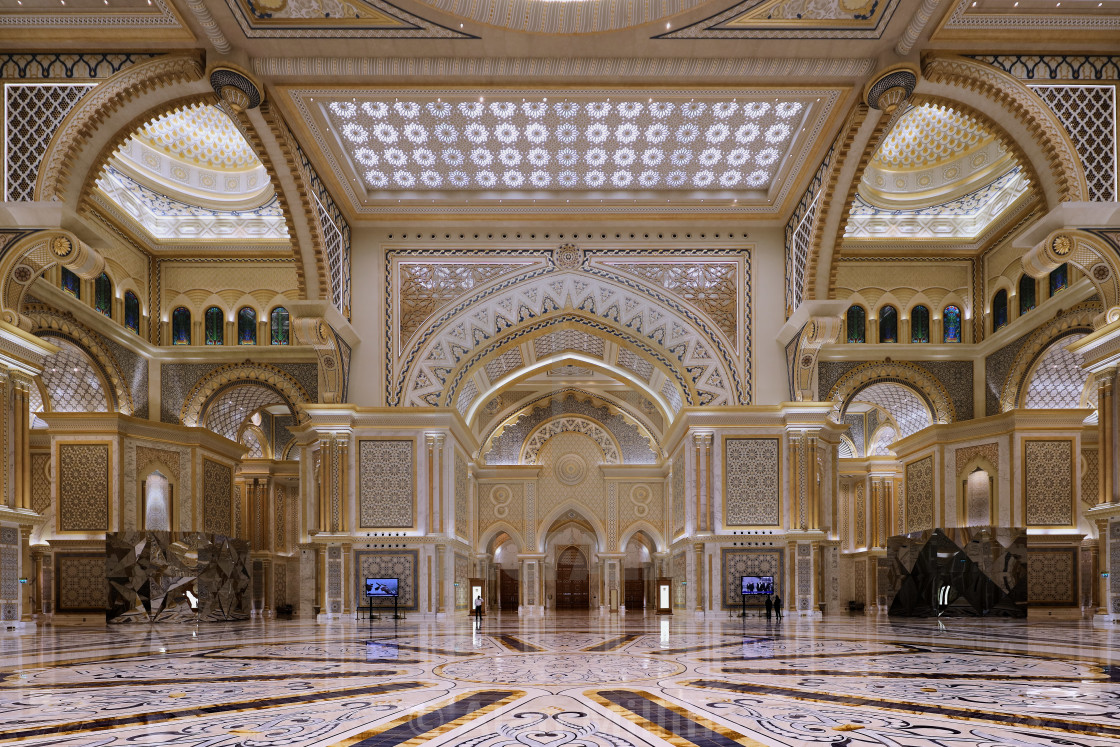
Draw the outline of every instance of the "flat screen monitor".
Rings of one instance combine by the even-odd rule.
[[[770,595],[774,593],[773,577],[765,576],[743,576],[741,579],[741,594],[746,595]]]
[[[365,578],[365,593],[367,597],[398,597],[398,579],[394,578]]]

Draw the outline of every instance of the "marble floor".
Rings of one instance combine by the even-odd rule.
[[[727,747],[758,745],[881,745],[895,747],[1031,745],[1120,745],[1120,632],[1080,623],[1001,621],[894,621],[871,617],[841,617],[812,622],[662,617],[630,613],[624,617],[570,614],[531,619],[489,615],[477,629],[467,617],[444,621],[343,621],[322,625],[296,621],[265,621],[233,624],[48,628],[0,633],[0,744],[87,747],[174,745],[209,747],[453,745],[460,747]]]

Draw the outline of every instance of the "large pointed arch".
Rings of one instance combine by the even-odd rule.
[[[834,384],[827,397],[833,402],[833,419],[840,422],[849,405],[857,398],[860,391],[878,383],[892,383],[902,385],[919,395],[929,409],[934,423],[950,423],[956,421],[956,413],[948,393],[940,381],[918,366],[905,362],[868,362],[852,368]]]
[[[569,327],[589,337],[595,349],[593,356],[602,362],[638,370],[658,370],[671,381],[683,405],[745,404],[750,395],[725,344],[686,309],[674,302],[643,293],[641,289],[576,270],[548,273],[533,279],[489,289],[476,297],[466,298],[427,326],[402,357],[395,386],[390,384],[390,403],[417,406],[458,405],[463,387],[480,389],[469,377],[476,367],[496,363],[499,377],[531,362],[513,355],[503,363],[499,357],[520,344]],[[615,360],[603,360],[609,356],[606,343],[621,340],[624,346],[615,350]],[[574,347],[561,339],[556,344],[568,349]]]
[[[556,506],[538,522],[536,553],[543,553],[547,551],[547,544],[553,525],[562,520],[567,512],[572,512],[593,531],[596,541],[596,552],[610,552],[607,541],[607,531],[603,523],[588,512],[586,506],[572,500],[567,500]]]
[[[1019,349],[1000,390],[1000,411],[1005,412],[1020,406],[1025,402],[1026,390],[1030,382],[1030,375],[1039,359],[1054,342],[1072,334],[1093,332],[1093,320],[1099,316],[1101,308],[1100,304],[1093,302],[1086,302],[1073,307],[1067,312],[1036,329]]]

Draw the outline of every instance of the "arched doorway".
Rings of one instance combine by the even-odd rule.
[[[559,552],[556,564],[555,606],[557,610],[589,609],[590,578],[587,560],[578,548],[570,546]]]

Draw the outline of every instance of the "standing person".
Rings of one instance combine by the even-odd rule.
[[[474,599],[474,605],[475,619],[477,624],[480,625],[481,624],[483,605],[483,600],[480,594]]]
[[[780,595],[775,595],[774,600],[774,609],[776,613],[776,617],[777,621],[781,621],[783,616],[782,607],[782,600]]]
[[[768,594],[765,601],[765,606],[766,618],[769,622],[771,619],[772,611],[773,607],[773,603],[770,596]]]

